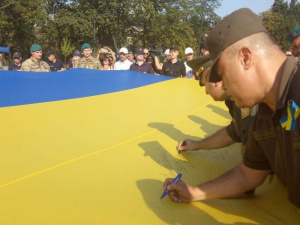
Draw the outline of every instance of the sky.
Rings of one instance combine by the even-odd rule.
[[[274,2],[274,0],[220,0],[221,4],[221,6],[214,12],[217,14],[221,17],[228,15],[234,11],[241,8],[250,8],[253,12],[257,14],[270,9]]]

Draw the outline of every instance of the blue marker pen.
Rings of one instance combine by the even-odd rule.
[[[177,183],[181,177],[182,175],[180,172],[172,181],[171,183]],[[160,199],[164,198],[168,193],[168,189],[166,189],[163,193]]]

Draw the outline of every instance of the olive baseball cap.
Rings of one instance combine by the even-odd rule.
[[[192,68],[195,73],[196,77],[199,77],[199,84],[200,86],[204,86],[205,85],[201,83],[201,78],[204,70],[208,68],[213,65],[213,61],[211,59],[210,55],[206,55],[204,56],[203,56],[193,60],[187,61],[187,65]]]
[[[40,51],[42,50],[42,47],[41,46],[37,44],[33,44],[30,49],[31,52]]]
[[[291,42],[295,39],[300,36],[300,26],[296,27],[292,30],[289,32],[288,37],[288,41]]]
[[[223,18],[211,31],[208,35],[206,42],[211,58],[214,62],[209,73],[208,78],[209,82],[215,83],[221,81],[221,78],[214,69],[220,56],[225,49],[233,44],[238,41],[246,37],[256,33],[263,32],[268,32],[265,28],[257,15],[248,8],[243,8],[238,10]]]

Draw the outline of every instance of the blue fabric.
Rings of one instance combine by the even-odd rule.
[[[132,71],[103,71],[78,68],[64,71],[62,72],[36,72],[4,71],[0,71],[0,107],[12,106],[36,103],[53,101],[77,98],[104,94],[131,89],[168,80],[173,78],[148,74],[140,73]]]
[[[4,52],[9,53],[9,48],[7,47],[0,47],[0,52]]]

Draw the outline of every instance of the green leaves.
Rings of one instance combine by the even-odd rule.
[[[10,46],[12,51],[20,51],[29,57],[30,54],[29,49],[32,43],[38,43],[42,46],[44,51],[55,50],[60,58],[66,55],[67,43],[78,50],[82,44],[86,42],[90,43],[96,50],[103,46],[110,46],[116,51],[122,47],[125,46],[132,50],[138,47],[148,47],[149,44],[154,44],[161,47],[164,50],[174,44],[180,47],[182,57],[184,48],[189,46],[197,49],[205,37],[205,33],[212,28],[210,26],[216,22],[218,18],[214,13],[214,9],[220,5],[219,0],[133,0],[129,1],[121,0],[28,0],[24,1],[18,0],[14,0],[14,3],[0,11],[0,45]],[[9,4],[11,0],[5,0],[1,2],[0,7],[5,4]],[[94,34],[97,41],[97,43],[94,43]]]
[[[72,53],[75,49],[75,47],[71,45],[71,44],[70,40],[64,38],[61,45],[61,51],[65,58],[65,63],[66,65],[66,60],[67,56],[71,55]]]
[[[287,39],[288,34],[292,29],[300,24],[300,4],[295,0],[290,1],[290,5],[286,1],[280,0],[275,0],[274,3],[269,11],[266,11],[260,14],[260,17],[264,25],[269,32],[275,39],[278,44],[285,50],[289,49],[291,46]]]

